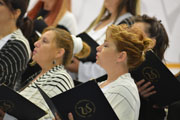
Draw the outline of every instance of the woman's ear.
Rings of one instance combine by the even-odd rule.
[[[156,43],[156,39],[154,38],[150,38],[152,39],[152,43],[149,45],[149,49],[153,49],[155,47]]]
[[[21,14],[21,10],[20,9],[16,9],[18,10],[15,10],[14,15],[15,19],[18,19]]]
[[[126,51],[121,51],[123,52],[119,52],[117,56],[117,60],[118,64],[120,62],[126,61],[127,57],[127,55]]]
[[[57,51],[56,58],[62,58],[63,54],[64,56],[65,50],[64,48],[63,48],[59,48]]]

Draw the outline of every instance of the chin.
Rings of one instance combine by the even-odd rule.
[[[97,59],[96,64],[97,64],[101,66],[99,61]]]
[[[32,56],[32,60],[35,61],[36,61],[36,57],[34,56]]]

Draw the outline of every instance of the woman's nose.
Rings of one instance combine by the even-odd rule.
[[[100,46],[96,47],[97,52],[100,52],[101,50],[101,46],[103,45],[98,45]]]
[[[35,47],[39,47],[40,46],[39,41],[39,40],[35,42],[34,45]]]

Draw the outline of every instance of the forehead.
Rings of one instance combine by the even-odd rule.
[[[111,31],[112,30],[108,29],[106,31],[106,38],[109,38],[111,35]]]
[[[55,31],[50,30],[45,32],[44,32],[42,36],[42,37],[46,37],[47,39],[52,40],[55,38]]]

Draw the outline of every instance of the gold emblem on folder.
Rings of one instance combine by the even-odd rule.
[[[13,102],[12,102],[8,100],[0,100],[0,109],[1,109],[5,112],[9,112],[13,110],[14,106]]]
[[[95,105],[92,101],[86,100],[81,100],[77,102],[75,106],[75,111],[77,115],[83,118],[86,118],[90,117],[95,113],[96,109]]]
[[[151,82],[158,82],[158,80],[160,77],[160,76],[159,72],[155,69],[151,67],[147,66],[149,67],[144,67],[142,73],[145,79],[150,81]]]

